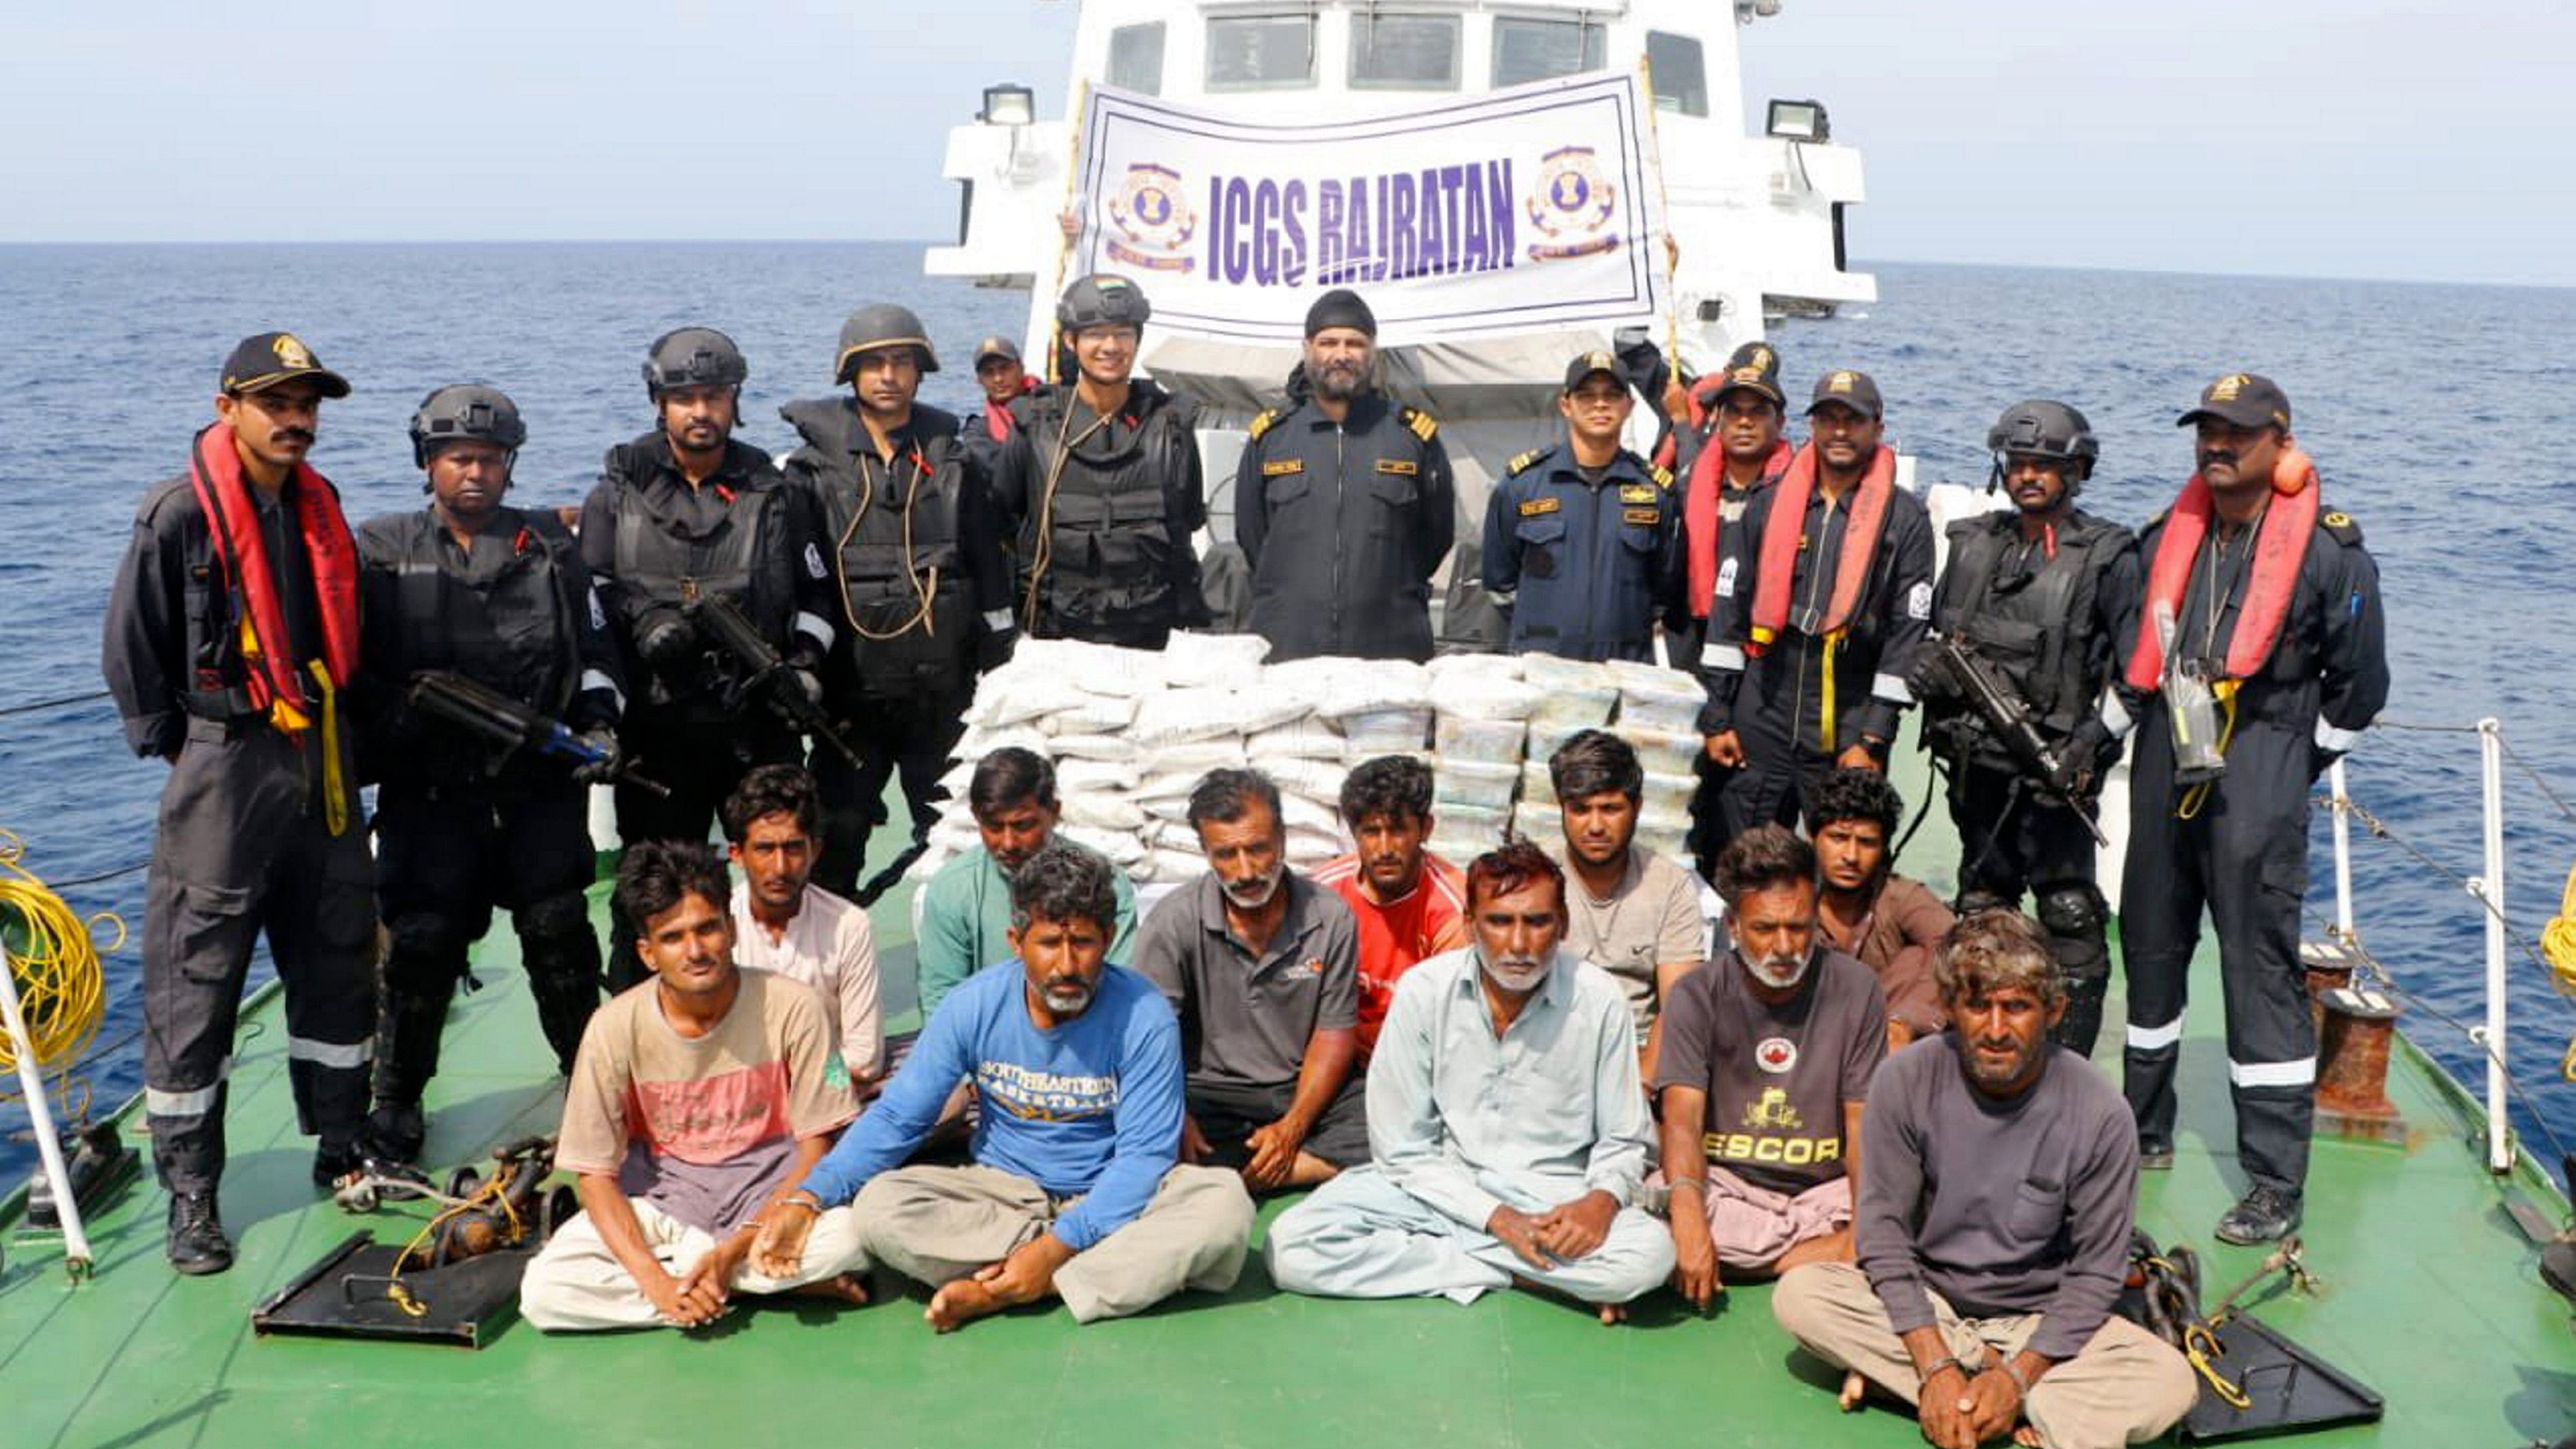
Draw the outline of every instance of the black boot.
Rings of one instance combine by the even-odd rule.
[[[220,1222],[214,1191],[172,1194],[168,1210],[165,1245],[169,1263],[179,1273],[192,1276],[219,1274],[233,1266],[234,1249]]]
[[[2302,1194],[2297,1190],[2258,1180],[2241,1200],[2219,1220],[2214,1235],[2225,1243],[2249,1245],[2281,1239],[2298,1227],[2303,1217]]]
[[[600,955],[596,937],[585,931],[576,934],[543,938],[522,938],[522,958],[542,1032],[553,1051],[560,1072],[569,1077],[586,1026],[600,1002]]]

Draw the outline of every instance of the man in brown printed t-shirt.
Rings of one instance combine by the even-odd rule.
[[[1826,944],[1858,959],[1874,973],[1888,1001],[1888,1046],[1891,1051],[1942,1029],[1948,1022],[1932,978],[1932,955],[1956,922],[1952,911],[1922,883],[1893,871],[1891,848],[1903,810],[1903,799],[1885,776],[1874,770],[1841,767],[1822,777],[1807,798],[1807,815],[1818,860],[1818,923]]]
[[[1720,1292],[1720,1271],[1767,1276],[1810,1262],[1849,1261],[1862,1103],[1886,1047],[1886,1002],[1868,968],[1817,939],[1814,853],[1785,828],[1766,824],[1740,835],[1719,855],[1717,873],[1734,945],[1728,953],[1682,981],[1667,1000],[1659,1077],[1662,1152],[1677,1258],[1676,1287],[1703,1308]]]
[[[636,948],[652,977],[611,1000],[591,1019],[568,1086],[556,1163],[576,1175],[582,1212],[556,1232],[527,1270],[521,1285],[522,1315],[542,1330],[704,1325],[724,1312],[732,1293],[804,1292],[854,1303],[865,1300],[853,1270],[865,1265],[847,1208],[821,1215],[797,1273],[787,1278],[764,1277],[746,1262],[762,1217],[804,1177],[856,1112],[850,1085],[814,991],[785,975],[736,968],[727,874],[715,852],[702,844],[652,841],[631,845],[621,866],[612,905],[638,933]]]

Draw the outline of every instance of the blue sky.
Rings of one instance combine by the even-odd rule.
[[[0,241],[634,238],[930,238],[953,228],[956,197],[937,174],[947,128],[970,117],[985,82],[1021,78],[1058,112],[1074,6],[1037,0],[631,0],[267,1],[238,9],[125,0],[115,4],[19,6],[0,69],[19,131],[0,159]],[[1820,96],[1868,161],[1871,199],[1852,222],[1856,258],[2576,285],[2576,189],[2565,180],[2576,135],[2563,57],[2576,52],[2576,7],[2563,0],[2473,0],[2441,8],[2350,0],[2093,0],[1792,0],[1746,35],[1748,95]]]

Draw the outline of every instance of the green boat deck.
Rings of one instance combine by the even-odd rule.
[[[1910,1415],[1883,1408],[1840,1414],[1823,1370],[1793,1353],[1758,1286],[1737,1286],[1709,1318],[1658,1292],[1618,1329],[1556,1303],[1505,1292],[1463,1308],[1444,1301],[1334,1302],[1278,1293],[1254,1257],[1226,1297],[1185,1295],[1142,1317],[1077,1328],[1061,1310],[1026,1310],[937,1337],[922,1320],[923,1291],[853,1310],[784,1303],[745,1308],[710,1330],[549,1338],[512,1319],[483,1349],[254,1336],[251,1308],[360,1226],[401,1242],[426,1214],[415,1204],[353,1219],[316,1196],[288,1098],[283,1035],[272,997],[250,1012],[235,1066],[224,1212],[241,1254],[231,1273],[201,1280],[173,1276],[161,1258],[164,1197],[145,1172],[94,1219],[95,1278],[69,1285],[58,1243],[20,1232],[20,1202],[0,1204],[9,1257],[0,1281],[0,1442],[22,1449],[331,1444],[880,1444],[904,1446],[1550,1446],[1903,1446],[1921,1443]],[[2576,1433],[2576,1334],[2506,1208],[2517,1195],[2562,1221],[2566,1205],[2531,1164],[2500,1180],[2481,1167],[2482,1121],[2465,1094],[2410,1048],[2399,1052],[2390,1091],[2413,1131],[2405,1146],[2319,1142],[2309,1189],[2307,1259],[2329,1288],[2321,1299],[2273,1298],[2259,1316],[2385,1395],[2384,1424],[2302,1436],[2303,1445],[2506,1449]],[[459,1164],[520,1133],[553,1131],[561,1100],[504,930],[477,964],[486,989],[458,1001],[431,1107],[430,1161]],[[2139,1222],[2160,1240],[2198,1247],[2212,1296],[2255,1268],[2260,1252],[2215,1245],[2208,1230],[2243,1184],[2232,1159],[2213,959],[2197,970],[2177,1168],[2145,1178]],[[893,892],[874,912],[890,993],[909,996],[908,892]],[[1908,865],[1946,888],[1945,834],[1935,825]],[[128,1137],[144,1148],[140,1109],[129,1108]]]

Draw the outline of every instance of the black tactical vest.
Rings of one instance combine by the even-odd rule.
[[[959,505],[968,462],[952,416],[918,407],[908,431],[912,444],[890,464],[878,457],[852,402],[840,399],[790,405],[782,412],[808,443],[788,465],[814,490],[843,615],[838,621],[846,659],[861,694],[895,700],[954,693],[971,682],[977,625],[960,540]]]
[[[2014,681],[2051,736],[2061,738],[2094,707],[2099,682],[2089,677],[2096,596],[2100,579],[2125,531],[2076,511],[2057,529],[2055,555],[2035,545],[2010,571],[2004,566],[2008,556],[2022,558],[2017,515],[2002,512],[1961,520],[1949,525],[1950,546],[1937,617]]]
[[[1106,464],[1078,454],[1058,467],[1059,445],[1075,392],[1069,387],[1032,397],[1023,421],[1037,466],[1021,537],[1023,576],[1043,559],[1044,572],[1035,578],[1041,633],[1061,632],[1094,639],[1153,633],[1176,625],[1182,614],[1173,587],[1176,560],[1193,542],[1176,531],[1167,509],[1166,481],[1185,476],[1187,452],[1196,446],[1184,409],[1166,393],[1146,394],[1138,384],[1139,401],[1151,397],[1153,410],[1132,453]]]

